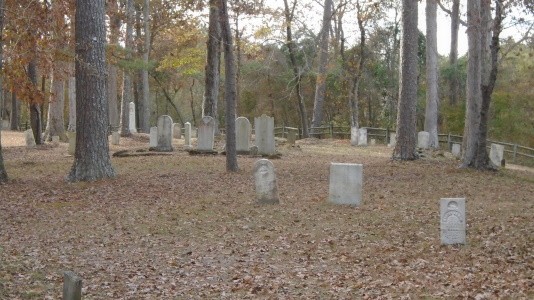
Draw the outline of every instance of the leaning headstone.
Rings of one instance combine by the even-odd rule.
[[[330,169],[329,186],[329,202],[336,204],[345,204],[359,206],[361,202],[362,195],[363,169],[363,165],[359,164],[341,163],[331,163]]]
[[[490,153],[490,159],[493,164],[498,167],[501,167],[504,156],[504,146],[499,144],[495,144],[493,143],[491,144]]]
[[[199,151],[213,151],[214,145],[215,121],[211,116],[206,116],[202,118],[202,119],[198,128],[198,132],[197,149]]]
[[[167,115],[163,115],[158,118],[157,129],[157,151],[169,152],[173,151],[172,143],[173,133],[173,122],[171,117]]]
[[[36,144],[32,129],[29,129],[24,132],[25,134],[26,147],[31,148],[36,146]]]
[[[266,159],[260,159],[255,163],[254,168],[255,185],[256,195],[256,201],[261,204],[275,204],[279,203],[279,198],[276,178],[274,170],[274,166],[272,162]]]
[[[358,131],[358,146],[366,146],[368,145],[367,128],[360,128]]]
[[[357,146],[358,144],[358,140],[359,128],[354,126],[355,127],[351,127],[351,142],[350,142],[352,146]]]
[[[429,148],[429,144],[430,136],[428,132],[422,131],[420,132],[418,132],[418,136],[417,145],[418,148],[427,149]]]
[[[111,144],[114,145],[119,145],[120,141],[120,133],[116,131],[113,131],[111,137]]]
[[[289,145],[295,145],[295,144],[297,137],[298,133],[298,129],[296,128],[288,128],[287,140]]]
[[[255,143],[258,148],[258,154],[263,155],[270,155],[275,154],[274,124],[274,118],[263,114],[262,116],[256,117],[254,121],[255,139]]]
[[[466,244],[466,239],[465,198],[442,198],[440,201],[440,216],[441,244],[445,245],[458,244]]]
[[[67,133],[68,141],[69,139],[68,153],[69,155],[73,155],[75,154],[76,142],[76,132],[72,131],[68,131]]]
[[[182,136],[181,129],[181,124],[177,123],[174,123],[173,126],[173,137],[176,139],[181,139],[181,134]]]
[[[188,122],[187,121],[184,125],[184,143],[185,147],[191,147],[191,124]]]
[[[129,105],[129,129],[131,133],[137,133],[136,124],[136,119],[135,104],[134,102],[130,102]]]
[[[396,133],[390,133],[389,138],[390,136],[390,140],[388,146],[389,147],[395,147],[396,145]]]
[[[79,277],[74,273],[70,271],[66,271],[68,272],[64,272],[63,296],[62,300],[81,300],[82,296],[82,279]]]
[[[158,128],[155,126],[150,128],[149,143],[149,147],[152,148],[156,148],[158,145]]]
[[[461,144],[457,143],[453,143],[452,145],[452,149],[451,151],[453,156],[457,158],[461,156]]]
[[[245,117],[239,117],[235,119],[236,133],[236,149],[237,153],[249,153],[250,146],[251,124],[249,120]]]

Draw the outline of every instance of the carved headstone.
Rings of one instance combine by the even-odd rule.
[[[114,145],[119,145],[120,143],[120,133],[116,131],[113,131],[111,137],[111,144]]]
[[[329,186],[329,202],[336,204],[345,204],[359,206],[362,198],[363,165],[359,164],[341,163],[331,163],[330,169]]]
[[[352,146],[357,146],[358,144],[359,128],[354,126],[352,127],[351,128],[351,140],[350,142]]]
[[[187,121],[184,125],[184,143],[185,147],[191,147],[191,124],[188,122]]]
[[[176,139],[181,139],[181,134],[182,136],[181,129],[181,124],[177,123],[174,123],[173,128],[173,137]]]
[[[430,148],[429,147],[430,136],[428,132],[422,131],[420,132],[418,132],[418,136],[417,145],[418,148],[426,149]]]
[[[452,149],[451,151],[453,156],[458,158],[459,157],[461,156],[461,144],[457,143],[453,143],[452,145]]]
[[[237,153],[249,153],[250,145],[251,128],[251,124],[249,120],[245,117],[238,117],[235,122],[236,130],[236,149]]]
[[[358,131],[358,146],[366,146],[368,145],[367,128],[360,128]]]
[[[504,146],[499,144],[495,144],[493,143],[491,144],[490,153],[490,159],[493,164],[498,167],[501,167],[504,157]]]
[[[262,116],[256,117],[254,121],[255,137],[255,143],[258,148],[258,154],[263,155],[270,155],[275,154],[274,124],[274,118],[263,114]]]
[[[390,133],[389,136],[390,140],[388,146],[389,147],[395,147],[396,145],[396,133]]]
[[[167,115],[163,115],[158,118],[157,129],[157,150],[164,152],[169,152],[173,151],[172,143],[173,135],[173,122],[171,117]]]
[[[256,201],[261,204],[275,204],[279,203],[279,198],[276,178],[274,170],[274,166],[272,162],[266,159],[260,159],[255,163],[254,168],[255,185],[256,195]]]
[[[441,244],[445,245],[456,244],[465,244],[466,242],[465,198],[442,198],[440,201],[440,214]]]
[[[134,102],[130,102],[129,105],[129,129],[131,133],[137,133],[136,122],[136,117],[135,104]]]
[[[36,144],[32,129],[29,129],[24,132],[25,134],[26,147],[31,148],[36,146]]]
[[[197,151],[213,151],[214,145],[215,123],[214,119],[210,116],[206,116],[201,119],[198,129]]]
[[[158,128],[155,126],[154,126],[150,128],[149,143],[149,147],[152,148],[156,148],[158,145]]]

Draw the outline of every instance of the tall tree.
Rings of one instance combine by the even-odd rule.
[[[38,99],[33,92],[30,96],[30,104],[29,104],[31,128],[33,133],[36,144],[38,145],[42,144],[42,133],[41,110],[41,106]],[[37,90],[37,62],[34,57],[29,63],[27,69],[28,76],[31,83]]]
[[[11,94],[11,101],[10,122],[10,130],[19,130],[20,115],[20,103],[17,99],[16,93],[14,89],[12,89]]]
[[[0,70],[2,70],[3,66],[3,35],[4,21],[4,17],[5,5],[4,0],[0,0]],[[1,140],[1,129],[0,132],[0,183],[5,182],[8,180],[8,176],[5,168],[2,151]],[[0,93],[3,93],[3,89],[1,83],[0,86]],[[3,78],[1,76],[0,78],[0,82],[1,82]]]
[[[459,93],[458,66],[458,34],[460,22],[460,0],[453,0],[452,6],[451,17],[451,42],[450,47],[449,62],[451,69],[451,75],[449,81],[449,101],[450,105],[455,105],[458,103]]]
[[[121,114],[121,121],[120,126],[121,136],[130,136],[131,134],[129,126],[129,105],[133,100],[133,89],[132,76],[126,67],[123,74],[123,87],[122,91]],[[125,44],[126,60],[129,61],[132,59],[133,45],[134,47],[133,38],[133,31],[134,13],[135,13],[133,4],[134,0],[127,0],[126,5],[126,31]]]
[[[424,130],[429,133],[429,147],[433,149],[439,148],[438,133],[438,107],[439,103],[438,94],[438,69],[437,34],[437,0],[426,0],[426,81],[427,85]]]
[[[108,68],[108,75],[107,80],[109,116],[110,124],[112,130],[119,130],[120,120],[118,96],[118,69],[116,64],[108,61],[107,70]],[[122,21],[120,12],[119,11],[119,4],[117,0],[109,0],[107,6],[109,21],[109,43],[111,47],[108,49],[117,49],[119,46],[120,29]]]
[[[220,74],[220,66],[221,24],[219,16],[219,10],[220,0],[209,0],[209,23],[208,28],[207,51],[205,70],[205,88],[203,102],[203,116],[210,116],[214,118],[216,129],[216,133],[218,133],[218,126],[219,124],[217,107],[219,94]]]
[[[142,132],[149,133],[150,129],[150,98],[149,75],[149,59],[151,39],[150,28],[149,0],[144,0],[143,13],[144,40],[143,43],[143,63],[144,65],[141,71],[141,92],[139,102],[139,121],[140,127]]]
[[[416,113],[417,91],[418,61],[418,42],[419,32],[417,27],[418,19],[418,15],[417,0],[402,0],[402,25],[401,56],[399,86],[399,97],[397,120],[397,142],[393,152],[393,158],[403,160],[412,160],[417,159],[416,148]]]
[[[236,79],[235,60],[232,37],[226,0],[220,0],[221,37],[222,37],[225,56],[225,95],[226,109],[225,113],[226,133],[226,169],[230,172],[238,172],[238,166],[236,150],[236,132],[235,121],[236,115],[235,111],[236,107],[235,101],[236,93]]]
[[[115,173],[110,161],[107,129],[109,124],[106,91],[106,67],[105,46],[106,40],[104,0],[95,0],[91,1],[81,0],[76,0],[76,13],[75,17],[76,37],[76,74],[77,124],[76,147],[73,166],[67,179],[72,182],[79,181],[90,181],[107,178],[114,177]]]
[[[325,0],[324,5],[321,35],[319,47],[319,60],[314,101],[314,106],[312,122],[312,127],[320,127],[323,119],[323,109],[326,91],[326,83],[328,59],[328,50],[332,16],[333,4],[332,0]]]

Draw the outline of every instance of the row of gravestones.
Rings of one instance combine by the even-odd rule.
[[[339,163],[331,163],[329,181],[329,196],[328,201],[334,204],[360,206],[362,197],[363,165],[359,164]],[[466,238],[465,198],[442,198],[440,201],[440,221],[441,243],[445,245],[454,244],[466,244]],[[256,162],[253,169],[255,182],[256,201],[261,204],[279,204],[278,188],[273,164],[270,160],[262,159]]]

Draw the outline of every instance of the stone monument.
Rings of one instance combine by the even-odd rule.
[[[191,146],[191,124],[188,122],[187,121],[184,125],[184,146],[190,148]]]
[[[157,129],[157,150],[164,152],[172,152],[173,150],[172,144],[173,134],[173,122],[171,117],[167,115],[163,115],[158,118]]]
[[[274,124],[274,118],[263,114],[262,116],[256,117],[254,121],[255,139],[255,143],[258,148],[258,155],[270,155],[275,154]]]
[[[214,150],[214,141],[215,127],[215,123],[214,119],[210,116],[204,116],[200,122],[197,132],[198,137],[197,144],[197,151],[205,151],[210,152]]]
[[[490,152],[489,156],[491,161],[495,166],[500,167],[503,165],[504,153],[504,146],[499,144],[492,143],[491,145]]]
[[[363,165],[359,164],[341,163],[331,163],[330,169],[329,186],[329,202],[336,204],[343,204],[360,206],[362,197]]]
[[[156,148],[158,145],[158,128],[155,126],[154,126],[150,128],[149,143],[149,147],[152,148]]]
[[[31,148],[36,147],[36,144],[32,129],[29,129],[24,132],[25,135],[26,147]]]
[[[255,163],[254,168],[255,187],[256,195],[256,201],[261,204],[279,204],[279,198],[276,178],[274,170],[274,166],[272,162],[266,159],[260,159]]]
[[[440,216],[441,244],[445,245],[458,244],[465,244],[466,241],[465,198],[442,198],[440,201]]]
[[[250,149],[251,124],[249,120],[245,117],[238,117],[235,122],[236,128],[236,150],[238,154],[248,154]]]
[[[360,128],[358,131],[358,146],[366,146],[368,145],[367,128]]]
[[[429,144],[430,136],[428,132],[422,131],[418,133],[417,146],[418,148],[427,149],[429,148]]]
[[[174,123],[173,126],[173,137],[176,139],[181,139],[181,134],[182,136],[181,129],[181,124],[177,123]]]
[[[136,117],[135,104],[134,102],[130,102],[129,105],[129,129],[131,133],[137,133],[136,122]]]

